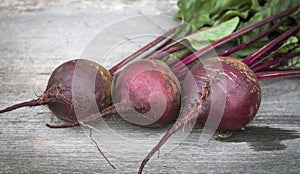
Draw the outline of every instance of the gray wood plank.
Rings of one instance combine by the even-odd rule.
[[[142,14],[161,14],[172,15],[176,12],[174,0],[150,1],[117,0],[112,3],[112,1],[86,2],[77,1],[72,3],[68,1],[41,3],[41,1],[24,1],[24,5],[13,1],[0,3],[0,104],[0,108],[22,101],[33,98],[43,92],[51,72],[60,64],[71,59],[80,57],[88,43],[98,35],[104,28],[121,19]],[[145,173],[300,173],[300,153],[299,149],[300,141],[300,78],[290,78],[286,79],[262,81],[262,87],[263,93],[262,104],[256,117],[247,127],[245,131],[236,131],[231,138],[224,140],[214,137],[205,144],[199,144],[198,139],[201,132],[196,128],[191,136],[181,131],[167,143],[161,150],[159,159],[155,156],[145,168]],[[0,173],[136,173],[143,158],[163,134],[167,128],[161,129],[149,129],[137,127],[121,121],[113,121],[107,125],[101,122],[95,125],[101,132],[94,132],[94,138],[112,162],[118,169],[112,170],[99,154],[94,145],[90,142],[87,128],[78,128],[54,130],[46,127],[45,123],[50,122],[59,123],[46,107],[37,107],[35,108],[25,108],[1,115],[0,130]],[[110,67],[117,60],[110,60],[105,66]],[[91,57],[92,60],[99,61],[98,57]],[[129,50],[126,46],[125,52]]]

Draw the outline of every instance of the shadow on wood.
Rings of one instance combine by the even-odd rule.
[[[282,141],[295,139],[300,137],[297,131],[280,129],[279,128],[263,127],[257,127],[253,126],[251,127],[247,127],[246,130],[242,130],[240,131],[234,132],[234,135],[226,139],[224,139],[218,138],[217,140],[224,142],[247,142],[251,148],[252,149],[256,151],[265,151],[282,150],[286,149],[286,147],[282,142]]]

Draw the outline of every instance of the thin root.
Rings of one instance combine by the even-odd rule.
[[[92,137],[92,130],[96,129],[94,128],[89,127],[91,126],[86,126],[90,128],[90,137],[89,135],[90,140],[94,143],[98,151],[102,156],[108,163],[113,169],[117,169],[116,168],[105,155],[102,151],[97,143]],[[85,124],[84,124],[85,126],[87,125]]]

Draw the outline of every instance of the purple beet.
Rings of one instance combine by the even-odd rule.
[[[36,99],[14,105],[0,111],[0,113],[4,113],[23,107],[28,107],[44,105],[50,109],[54,115],[63,120],[70,122],[74,122],[79,119],[103,109],[111,105],[111,94],[112,78],[110,74],[106,69],[94,62],[83,59],[76,59],[64,63],[55,69],[48,81],[48,84],[44,93]]]
[[[124,103],[121,105],[117,105],[116,110],[117,108],[119,114],[125,119],[131,123],[148,127],[160,127],[164,126],[171,121],[174,120],[178,113],[180,105],[180,85],[175,75],[171,71],[170,69],[164,62],[156,60],[139,60],[127,66],[118,76],[115,85],[113,94],[115,103]],[[128,111],[126,108],[135,108]]]
[[[211,112],[216,112],[210,108],[213,103],[212,99],[217,100],[219,97],[219,101],[223,97],[224,106],[222,109],[222,117],[218,126],[217,130],[224,131],[232,131],[240,129],[251,121],[254,117],[259,109],[261,98],[261,90],[258,79],[251,69],[246,65],[240,61],[233,58],[217,57],[208,59],[196,65],[191,68],[191,75],[187,76],[186,81],[183,85],[183,95],[193,100],[197,103],[203,103],[197,119],[200,124],[204,125],[209,116],[218,117],[218,115],[208,113]],[[189,81],[193,79],[196,83],[198,91],[197,90],[198,96],[194,94],[195,90],[191,90]],[[203,95],[203,99],[201,99],[201,95]],[[219,118],[211,118],[216,120]]]

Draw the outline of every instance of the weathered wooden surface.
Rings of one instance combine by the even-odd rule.
[[[95,2],[67,1],[44,3],[37,1],[32,1],[28,4],[19,2],[12,6],[10,1],[1,2],[0,15],[0,107],[2,108],[15,103],[33,98],[37,95],[42,93],[46,86],[47,80],[55,67],[68,60],[80,57],[85,47],[101,30],[114,22],[124,18],[144,14],[161,14],[173,15],[175,11],[175,1],[147,1],[120,0],[116,1],[103,1]],[[186,134],[180,133],[161,149],[160,158],[154,157],[145,168],[145,173],[300,173],[300,78],[290,78],[262,82],[263,95],[261,108],[255,119],[247,126],[246,131],[236,132],[230,139],[220,140],[215,137],[202,146],[197,140],[201,132],[197,128],[194,133],[183,140]],[[166,129],[152,130],[144,129],[121,122],[115,121],[108,125],[101,124],[95,125],[101,132],[94,134],[94,138],[116,167],[116,171],[110,168],[90,142],[87,129],[77,128],[57,130],[46,128],[45,123],[54,121],[50,111],[43,107],[25,108],[1,115],[0,130],[0,173],[136,173],[141,160],[155,143]],[[116,62],[111,59],[107,66]],[[97,61],[93,56],[91,59]],[[127,48],[123,50],[131,50]]]

